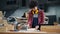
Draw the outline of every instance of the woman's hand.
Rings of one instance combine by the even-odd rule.
[[[36,26],[35,29],[38,30],[39,26]]]
[[[29,30],[30,27],[29,24],[27,25]]]

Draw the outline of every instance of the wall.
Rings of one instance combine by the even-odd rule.
[[[59,22],[60,12],[60,6],[49,6],[48,11],[47,9],[48,12],[44,14],[49,15],[56,15],[57,19],[56,17],[57,21],[58,22]]]
[[[10,16],[18,17],[22,18],[21,17],[24,13],[25,12],[29,9],[26,8],[22,8],[24,9],[18,9]]]
[[[59,22],[58,18],[60,17],[60,6],[49,6],[49,7],[46,13],[44,14],[49,16],[50,15],[56,15],[57,19],[58,23]],[[23,9],[18,9],[10,16],[21,17],[22,16],[24,12],[28,10],[28,8],[21,8]]]
[[[56,15],[56,7],[54,6],[49,6],[46,13],[44,14],[49,15]]]
[[[8,0],[3,1],[5,0],[0,0],[0,9],[3,9],[6,5],[6,1]]]
[[[60,11],[60,6],[49,6],[49,7],[46,13],[44,14],[49,15],[56,15],[57,16],[57,20],[59,23]],[[21,1],[23,0],[18,0],[17,3],[18,4],[20,9],[17,9],[11,16],[21,17],[26,10],[28,10],[28,8],[22,8],[21,4],[22,5]],[[2,8],[3,10],[6,5],[7,7],[6,2],[8,0],[3,1],[5,0],[1,0],[0,3],[0,10]],[[29,3],[27,3],[31,0],[26,0],[27,4],[27,7]],[[10,11],[8,14],[13,12],[14,11]]]
[[[60,24],[60,19],[59,21],[60,15],[60,6],[57,6],[56,9],[56,11],[57,20]]]
[[[56,15],[57,19],[56,17],[57,21],[58,22],[59,22],[60,12],[60,6],[50,6],[47,11],[49,12],[45,13],[47,15]]]
[[[20,17],[24,12],[28,10],[28,8],[23,8],[22,9],[18,9],[13,13],[13,17],[14,16]],[[44,14],[49,15],[56,15],[56,7],[49,7],[46,13]]]

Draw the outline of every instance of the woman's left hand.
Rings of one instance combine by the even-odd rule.
[[[36,26],[35,29],[38,30],[39,26]]]

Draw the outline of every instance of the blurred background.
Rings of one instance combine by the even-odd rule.
[[[29,2],[32,0],[0,0],[0,11],[2,11],[4,15],[4,17],[8,18],[8,17],[12,16],[16,17],[20,17],[23,16],[23,15],[26,11],[27,13],[29,9],[28,5],[29,7]],[[38,8],[43,9],[44,9],[45,14],[49,19],[48,25],[49,24],[54,24],[52,23],[56,22],[60,24],[60,0],[35,0],[33,1],[38,1],[38,4],[39,2]]]

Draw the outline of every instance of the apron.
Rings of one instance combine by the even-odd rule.
[[[36,28],[34,27],[38,25],[38,18],[35,18],[34,16],[32,24],[32,28]]]
[[[39,26],[38,30],[40,30],[41,25],[39,24],[38,23],[38,14],[34,14],[33,17],[32,28],[36,28],[34,27]]]

